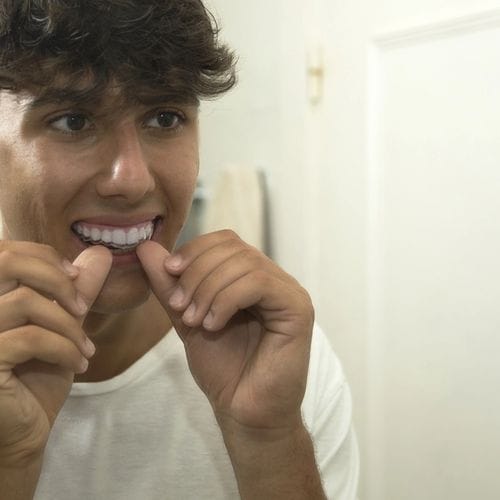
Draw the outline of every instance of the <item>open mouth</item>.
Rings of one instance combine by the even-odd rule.
[[[114,255],[120,255],[132,252],[142,243],[152,238],[162,218],[158,216],[152,220],[128,226],[107,226],[96,224],[91,224],[84,221],[79,221],[72,224],[71,228],[73,232],[82,242],[88,246],[93,245],[101,245],[110,249]]]

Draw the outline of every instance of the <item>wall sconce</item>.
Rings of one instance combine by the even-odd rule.
[[[307,75],[308,95],[311,105],[316,106],[322,101],[324,89],[325,69],[324,65],[323,48],[321,45],[316,45],[310,48],[307,53]]]

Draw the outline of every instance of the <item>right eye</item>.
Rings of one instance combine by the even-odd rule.
[[[50,122],[50,126],[61,132],[68,134],[74,134],[87,131],[91,126],[90,120],[87,117],[87,116],[81,113],[69,113],[62,116],[57,117]]]

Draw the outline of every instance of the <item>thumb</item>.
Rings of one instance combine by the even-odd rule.
[[[146,241],[137,248],[136,253],[149,279],[153,292],[166,311],[176,330],[181,337],[185,335],[187,328],[182,322],[180,314],[172,309],[169,305],[168,301],[177,283],[178,279],[167,272],[164,265],[165,261],[170,255],[168,251],[158,243],[151,241]]]
[[[90,309],[100,292],[109,273],[112,263],[112,254],[108,249],[102,246],[91,246],[83,251],[75,260],[72,264],[80,269],[80,273],[74,281],[74,285]]]
[[[41,362],[33,360],[28,364],[16,367],[17,375],[43,405],[52,425],[62,406],[69,392],[73,379],[73,372]],[[101,290],[112,264],[112,256],[109,250],[101,246],[93,246],[84,250],[76,259],[73,264],[82,270],[74,281],[75,286],[89,307],[92,305]],[[41,375],[50,376],[50,383],[44,383],[45,379],[40,379]],[[83,323],[84,316],[80,322]]]

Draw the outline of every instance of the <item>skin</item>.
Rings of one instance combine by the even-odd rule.
[[[51,104],[33,110],[29,108],[37,96],[27,92],[21,95],[3,94],[0,103],[3,118],[0,125],[0,157],[6,159],[2,163],[2,184],[0,188],[5,240],[30,241],[50,245],[63,257],[72,262],[81,250],[72,243],[71,222],[95,215],[158,213],[165,217],[160,242],[168,248],[172,247],[188,213],[198,171],[198,137],[197,108],[193,106],[171,106],[160,102],[160,108],[182,112],[187,120],[174,130],[161,130],[158,126],[145,128],[145,124],[158,125],[154,115],[156,107],[137,106],[123,109],[121,97],[113,87],[105,98],[106,106],[98,103],[92,107],[83,108],[82,112],[92,117],[82,134],[70,135],[62,131],[69,129],[65,117],[55,124],[49,121],[80,108],[73,103]],[[91,381],[102,380],[121,372],[157,342],[170,328],[169,318],[151,295],[148,281],[141,266],[125,269],[113,268],[99,297],[85,321],[86,334],[100,347],[86,375],[76,379]],[[145,316],[152,319],[152,327],[137,339],[136,332]]]
[[[0,409],[8,396],[5,384],[12,383],[29,399],[29,418],[14,439],[8,438],[10,429],[0,424],[0,443],[5,443],[0,454],[0,487],[3,467],[16,468],[36,479],[50,427],[69,390],[75,373],[77,381],[100,381],[122,372],[155,344],[173,325],[183,341],[192,375],[212,405],[234,467],[242,498],[324,498],[311,444],[301,418],[300,407],[305,388],[314,312],[307,291],[272,261],[228,230],[201,236],[170,254],[189,209],[198,171],[198,119],[196,106],[161,102],[155,107],[124,102],[119,87],[111,85],[103,101],[83,108],[73,103],[50,103],[35,108],[36,91],[1,95],[0,151],[1,165],[0,205],[4,226],[4,241],[0,242]],[[99,246],[80,253],[69,230],[72,222],[96,215],[131,214],[155,212],[165,218],[159,234],[136,249],[140,263],[124,267],[113,266],[109,251]],[[29,349],[20,348],[27,321],[38,326]],[[77,113],[86,117],[82,129],[73,134],[65,133]],[[11,401],[0,422],[15,421],[16,405]],[[168,128],[158,121],[158,109],[172,113]],[[22,479],[28,485],[18,498],[29,498],[31,477]],[[60,383],[54,399],[54,369]],[[254,461],[264,450],[269,460]],[[85,339],[90,338],[97,348],[96,354]],[[87,306],[79,310],[78,298]],[[91,360],[88,369],[83,358]]]

